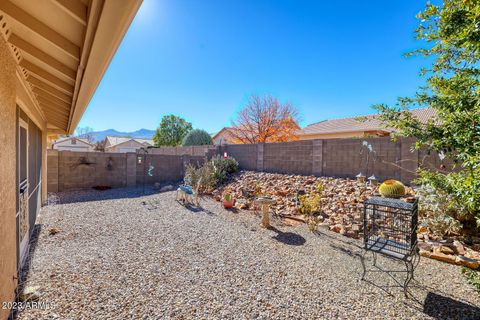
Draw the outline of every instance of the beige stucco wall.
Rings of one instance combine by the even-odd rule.
[[[16,154],[15,130],[16,118],[16,103],[15,76],[16,65],[4,39],[0,36],[0,152],[0,242],[0,303],[6,301],[12,301],[14,296],[16,269],[16,224],[15,220],[16,206],[15,194],[16,168],[15,154]],[[8,310],[3,310],[0,306],[0,319],[6,319],[9,312]]]
[[[232,140],[230,135],[229,132],[223,129],[222,130],[222,131],[218,133],[213,137],[212,138],[214,145],[221,145],[230,144],[232,143],[231,139]]]
[[[47,154],[48,142],[47,133],[45,129],[43,132],[42,130],[42,160],[41,158],[42,164],[42,172],[41,176],[42,182],[41,186],[42,188],[42,192],[41,196],[42,204],[46,203],[47,199]]]
[[[121,149],[123,148],[127,148],[132,149],[127,151],[128,152],[135,152],[137,148],[138,149],[145,147],[145,146],[138,142],[130,140],[120,144],[116,145],[112,147],[107,147],[105,151],[108,152],[121,152],[123,153],[126,152]]]
[[[337,133],[319,134],[299,135],[299,140],[306,140],[323,139],[327,139],[348,138],[356,138],[363,137],[371,135],[375,135],[375,132],[355,131],[351,131],[353,132],[339,132]],[[379,133],[379,135],[383,135],[381,134]]]
[[[63,141],[53,144],[53,149],[61,151],[72,151],[83,152],[94,151],[94,147],[82,141],[77,139],[75,144],[73,144],[71,139],[70,139]]]

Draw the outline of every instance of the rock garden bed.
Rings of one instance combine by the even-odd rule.
[[[240,171],[230,177],[228,181],[219,188],[213,191],[212,195],[216,201],[222,201],[222,194],[228,190],[237,200],[236,204],[237,208],[247,210],[255,210],[252,200],[258,193],[272,197],[275,202],[271,207],[272,212],[283,219],[287,223],[294,221],[304,221],[304,216],[298,211],[297,192],[308,194],[315,193],[319,185],[323,185],[323,191],[321,197],[322,209],[319,217],[320,225],[348,237],[362,239],[362,226],[363,202],[370,197],[374,196],[378,188],[356,180],[335,178],[279,174],[247,171]],[[480,237],[451,237],[443,239],[431,233],[427,227],[420,225],[418,231],[420,255],[449,263],[466,266],[473,269],[478,269],[480,264]],[[415,190],[407,187],[407,195],[414,196]]]

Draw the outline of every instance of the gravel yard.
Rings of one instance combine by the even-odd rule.
[[[202,200],[202,210],[186,208],[176,202],[174,191],[143,196],[141,189],[118,189],[105,191],[85,191],[58,194],[59,204],[43,207],[38,222],[41,226],[38,241],[33,245],[27,286],[38,286],[39,302],[54,302],[54,310],[29,309],[18,313],[18,319],[115,319],[202,318],[269,319],[274,318],[413,319],[480,319],[480,295],[467,284],[458,267],[422,258],[410,288],[413,299],[406,299],[395,281],[387,273],[369,273],[366,281],[360,281],[362,270],[359,256],[363,253],[360,240],[350,239],[323,229],[317,234],[310,233],[304,224],[295,227],[283,225],[279,220],[273,220],[274,228],[267,230],[260,228],[260,217],[245,211],[231,212],[222,209],[218,203],[208,198]],[[378,264],[384,269],[402,269],[404,265],[379,256]],[[368,255],[367,265],[371,266],[371,255]]]

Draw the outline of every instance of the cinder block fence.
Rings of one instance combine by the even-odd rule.
[[[374,175],[380,180],[395,178],[407,183],[415,178],[415,173],[420,165],[438,169],[443,164],[437,154],[428,155],[425,151],[412,150],[414,139],[400,139],[394,142],[387,138],[311,140],[280,143],[237,145],[210,147],[159,148],[149,150],[149,154],[137,153],[76,152],[48,150],[48,192],[54,192],[72,190],[87,189],[97,186],[119,187],[136,186],[158,182],[179,181],[183,179],[186,164],[200,164],[215,155],[227,153],[238,161],[241,169],[292,174],[353,178],[360,172],[366,175]],[[367,151],[365,143],[372,145],[372,151]]]
[[[150,154],[87,152],[79,152],[48,150],[48,158],[47,187],[49,192],[89,189],[96,186],[107,186],[113,188],[142,185],[144,181],[148,184],[152,184],[156,182],[177,181],[183,179],[185,166],[189,163],[204,163],[204,156]]]

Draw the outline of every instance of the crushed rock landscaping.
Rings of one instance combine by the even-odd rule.
[[[103,191],[84,191],[60,193],[50,205],[42,208],[38,221],[38,237],[33,239],[25,287],[35,288],[37,301],[54,303],[54,309],[28,309],[18,314],[18,319],[189,319],[197,318],[226,319],[312,319],[316,318],[371,319],[480,319],[480,296],[461,274],[460,267],[422,258],[409,289],[412,299],[405,299],[402,289],[394,279],[401,280],[401,276],[381,272],[368,274],[366,281],[361,281],[362,270],[360,257],[363,253],[361,242],[327,230],[311,233],[303,223],[294,227],[284,224],[280,218],[273,216],[271,229],[260,228],[260,214],[243,210],[227,211],[211,198],[203,197],[200,208],[186,207],[175,201],[175,191],[143,195],[141,189],[126,188]],[[401,268],[403,264],[380,256],[377,262],[382,269],[391,270]]]
[[[238,201],[236,205],[240,209],[254,209],[250,198],[256,189],[272,198],[275,202],[271,207],[272,212],[288,222],[294,219],[298,221],[304,221],[303,217],[296,208],[296,197],[297,191],[301,190],[307,194],[316,192],[316,188],[320,184],[324,187],[322,198],[321,225],[332,231],[351,238],[361,239],[363,235],[362,231],[363,217],[363,202],[377,193],[378,186],[373,186],[356,180],[337,178],[294,175],[248,171],[240,171],[230,177],[229,181],[216,190],[212,194],[215,200],[220,201],[225,190],[231,192]],[[465,266],[474,269],[480,268],[480,237],[474,238],[473,242],[468,245],[454,237],[450,239],[440,239],[429,233],[426,227],[419,227],[418,233],[420,252],[422,256],[448,263]],[[406,191],[407,196],[415,196],[415,190],[407,186]]]

